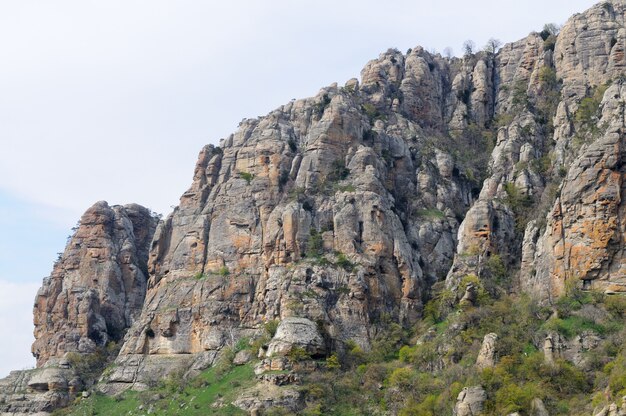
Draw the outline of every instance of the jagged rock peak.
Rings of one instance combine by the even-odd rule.
[[[323,88],[315,97],[293,101],[260,118],[243,120],[238,130],[217,147],[210,145],[201,150],[191,185],[172,214],[160,224],[140,206],[111,207],[102,202],[89,209],[37,297],[35,309],[36,339],[33,349],[39,364],[54,365],[65,352],[91,352],[111,339],[124,342],[116,362],[98,388],[111,394],[130,388],[143,389],[179,368],[192,375],[212,365],[224,351],[242,339],[268,339],[260,348],[264,368],[279,370],[293,351],[316,358],[350,348],[368,351],[376,337],[392,325],[411,327],[422,317],[423,305],[436,290],[461,311],[481,307],[481,298],[506,292],[529,292],[550,305],[571,284],[612,293],[625,291],[623,215],[625,102],[624,70],[626,66],[625,2],[603,2],[569,20],[559,34],[534,32],[494,53],[482,52],[448,60],[417,47],[404,54],[392,48],[366,64],[359,80]],[[600,342],[595,335],[582,333],[574,343],[554,334],[544,342],[545,363],[551,366],[565,360],[579,366]],[[479,413],[489,397],[486,386],[467,387],[458,395],[455,415]],[[498,343],[495,333],[485,336],[476,367],[497,367],[497,350],[506,347],[506,333]],[[240,407],[252,411],[263,403],[272,403],[272,391],[260,385],[239,399]],[[303,404],[301,391],[285,390],[273,398],[295,411]],[[538,398],[526,412],[546,413]],[[252,354],[236,358],[245,363]]]
[[[121,206],[109,206],[104,200],[96,203],[86,211],[69,239],[65,250],[56,263],[50,276],[45,279],[36,297],[34,308],[35,340],[32,350],[40,367],[52,358],[60,358],[67,352],[89,353],[111,341],[120,342],[125,332],[139,314],[143,304],[147,282],[147,264],[149,248],[158,220],[148,209],[136,204]]]

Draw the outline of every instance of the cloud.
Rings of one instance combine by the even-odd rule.
[[[32,306],[39,285],[32,283],[14,283],[0,278],[0,333],[4,339],[0,344],[0,377],[4,377],[12,370],[31,368],[35,365],[35,361],[30,352],[30,347],[33,341]]]

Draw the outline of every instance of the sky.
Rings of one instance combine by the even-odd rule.
[[[291,99],[315,95],[321,87],[358,76],[365,63],[392,46],[404,51],[417,45],[440,52],[449,46],[458,56],[465,40],[472,39],[479,47],[493,37],[506,43],[517,40],[548,23],[563,24],[569,16],[593,6],[594,0],[488,0],[460,1],[390,0],[384,4],[377,0],[245,0],[214,1],[188,0],[56,0],[1,0],[0,11],[0,329],[5,341],[0,344],[0,378],[13,369],[32,368],[32,307],[35,294],[81,214],[96,201],[105,200],[114,205],[135,202],[167,215],[191,182],[195,161],[202,146],[230,135],[241,119],[263,115]]]

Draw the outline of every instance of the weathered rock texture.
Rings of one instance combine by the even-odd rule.
[[[526,39],[503,47],[496,59],[496,79],[500,80],[495,106],[496,113],[508,122],[497,131],[497,140],[489,164],[490,175],[484,182],[479,196],[460,226],[456,258],[448,276],[448,285],[455,288],[464,275],[470,272],[489,279],[489,259],[497,253],[507,265],[521,264],[520,287],[548,301],[565,292],[566,282],[587,288],[603,289],[611,293],[624,291],[622,216],[621,194],[623,173],[622,150],[624,135],[623,92],[622,81],[625,60],[624,17],[626,6],[621,0],[601,3],[569,20],[558,35],[553,51],[538,34],[532,34]],[[586,123],[578,110],[583,99],[608,82],[614,83],[604,94],[598,118],[594,113]]]
[[[544,233],[532,222],[526,229],[522,267],[522,280],[523,288],[547,299],[563,294],[568,283],[591,289],[600,289],[610,293],[626,291],[626,280],[623,265],[624,229],[622,223],[624,209],[621,197],[624,187],[624,86],[622,82],[626,61],[624,57],[624,19],[626,5],[620,1],[601,3],[585,13],[573,17],[559,34],[555,51],[557,75],[563,79],[562,101],[555,117],[555,156],[564,163],[562,170],[568,172],[559,187],[559,192],[547,217],[547,225]],[[576,111],[583,97],[606,82],[613,82],[604,94],[600,107],[601,112],[586,125],[574,122],[578,117]]]
[[[485,335],[483,342],[476,361],[476,367],[480,369],[490,368],[495,366],[496,362],[497,355],[496,348],[497,338],[497,334],[493,333],[488,333],[490,334]]]
[[[50,277],[46,278],[36,297],[34,309],[35,339],[32,350],[39,367],[52,358],[61,357],[67,352],[89,353],[111,341],[120,341],[126,330],[138,316],[141,310],[146,290],[148,252],[157,221],[148,210],[138,205],[114,206],[110,208],[106,202],[98,202],[85,212],[75,233],[69,241],[65,251],[55,265]]]
[[[37,360],[38,370],[13,371],[7,378],[0,380],[0,414],[47,414],[53,410],[67,405],[83,387],[83,382],[65,357],[67,353],[88,354],[106,346],[109,341],[120,342],[126,331],[141,312],[147,285],[147,262],[150,245],[158,220],[147,209],[135,204],[111,207],[105,202],[98,202],[86,211],[68,242],[66,249],[54,266],[51,276],[45,279],[36,297],[34,306],[35,340],[32,350]]]
[[[588,281],[587,288],[601,288],[609,292],[626,292],[626,274],[624,258],[624,246],[625,230],[622,223],[626,209],[621,198],[624,187],[625,168],[624,161],[624,123],[623,104],[626,93],[625,87],[619,82],[607,89],[603,103],[603,115],[599,122],[607,127],[602,136],[586,146],[572,164],[562,185],[560,194],[549,216],[547,229],[538,244],[543,250],[536,254],[536,285],[544,286],[552,296],[563,293],[567,281],[582,282]]]
[[[116,365],[99,388],[111,394],[127,388],[143,388],[178,367],[195,373],[211,365],[224,347],[263,333],[268,321],[281,321],[275,338],[265,347],[278,356],[297,346],[316,356],[342,349],[349,340],[368,350],[372,339],[389,319],[409,327],[419,318],[433,284],[443,281],[470,308],[479,296],[478,286],[462,281],[467,275],[477,276],[488,290],[494,283],[532,293],[548,304],[570,284],[601,289],[612,293],[626,291],[622,190],[624,174],[624,81],[626,38],[624,1],[612,0],[571,18],[556,38],[536,32],[493,53],[482,52],[451,60],[417,47],[404,54],[391,49],[365,65],[360,79],[324,88],[314,97],[290,102],[262,118],[243,120],[237,132],[223,140],[219,148],[209,144],[200,153],[191,185],[172,214],[158,226],[148,211],[138,206],[112,207],[100,202],[90,209],[37,296],[35,309],[36,339],[33,349],[39,366],[69,351],[88,353],[110,340],[124,341]],[[564,346],[555,336],[545,342],[546,361],[564,357],[575,362],[594,340],[582,337],[578,345]],[[462,391],[455,414],[467,414],[485,398],[481,388]],[[486,339],[478,367],[494,365],[494,340]],[[597,112],[589,103],[594,92],[610,81]],[[241,407],[251,410],[267,406],[256,400],[241,398]],[[284,397],[293,409],[301,397],[294,391]]]
[[[611,404],[604,407],[597,412],[594,412],[594,416],[626,416],[626,405],[619,406],[615,403],[611,403]]]
[[[472,387],[465,387],[459,394],[457,398],[457,402],[454,408],[453,416],[469,416],[480,415],[482,411],[484,403],[487,398],[485,391],[481,386],[476,386]]]
[[[267,356],[271,357],[275,355],[285,355],[292,351],[293,348],[300,348],[313,357],[324,356],[326,351],[324,340],[318,331],[315,323],[307,319],[301,318],[290,318],[283,319],[278,327],[275,335],[272,339],[268,347]]]
[[[452,262],[459,220],[472,203],[477,181],[471,177],[472,163],[456,161],[450,151],[469,146],[472,140],[461,132],[455,140],[432,128],[445,129],[462,94],[449,78],[473,72],[480,61],[489,68],[490,59],[474,62],[449,61],[417,48],[406,56],[392,49],[364,68],[361,83],[350,81],[345,87],[329,86],[313,98],[291,102],[263,118],[243,121],[238,132],[226,139],[219,148],[208,146],[201,151],[191,188],[182,196],[180,205],[156,231],[149,266],[151,276],[143,312],[129,331],[117,364],[154,357],[217,351],[242,337],[261,332],[264,321],[294,317],[322,323],[319,329],[334,347],[341,348],[343,341],[354,340],[366,349],[383,315],[408,325],[420,315],[422,302],[430,285],[444,277]],[[129,383],[113,375],[110,382]],[[471,84],[461,86],[469,91]]]
[[[82,388],[82,383],[78,375],[71,369],[66,361],[62,359],[60,363],[33,370],[11,372],[8,377],[0,380],[0,415],[34,415],[43,416],[60,407],[67,406]]]

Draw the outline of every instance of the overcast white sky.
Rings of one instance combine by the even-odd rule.
[[[375,0],[269,0],[225,1],[175,0],[86,0],[64,1],[4,0],[0,1],[0,253],[0,331],[6,341],[0,344],[0,378],[11,370],[30,366],[31,310],[35,291],[64,245],[66,235],[85,209],[102,198],[112,203],[137,202],[166,215],[190,183],[197,154],[205,143],[215,143],[235,130],[241,118],[262,115],[293,98],[314,95],[322,86],[356,77],[366,62],[391,46],[404,50],[419,45],[438,52],[449,46],[458,53],[464,40],[473,39],[480,47],[491,37],[507,42],[516,40],[552,21],[561,25],[570,15],[594,5],[593,0],[479,0],[469,1]]]

